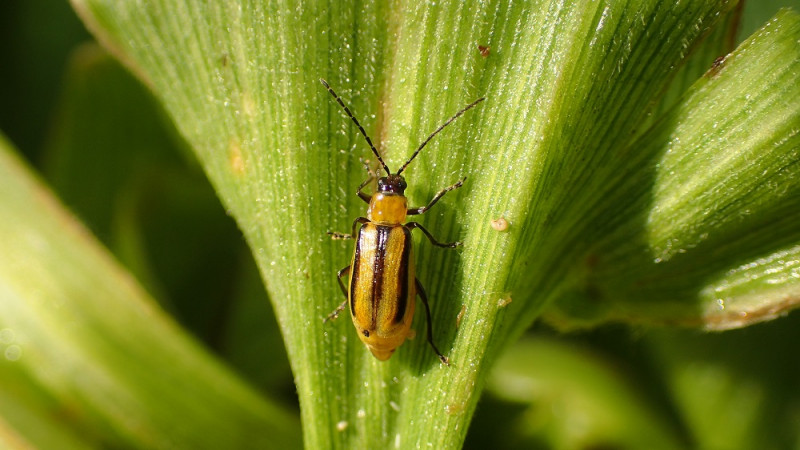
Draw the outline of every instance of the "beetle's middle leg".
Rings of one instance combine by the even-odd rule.
[[[353,239],[356,234],[356,229],[358,224],[364,224],[369,222],[369,219],[362,217],[358,217],[354,222],[352,228],[352,234],[347,234],[336,232],[327,231],[327,234],[330,235],[333,240],[346,240]]]
[[[426,236],[432,244],[439,247],[450,248],[455,248],[459,246],[463,245],[462,242],[441,243],[434,238],[431,233],[420,224],[416,222],[409,222],[404,225],[407,229],[411,230],[416,229],[420,229]]]
[[[328,231],[327,234],[330,235],[333,240],[346,240],[353,239],[353,235],[352,234],[348,234]]]
[[[351,268],[351,266],[347,266],[339,271],[337,274],[337,279],[341,289],[345,297],[345,301],[341,304],[331,313],[325,318],[323,322],[327,322],[330,320],[335,320],[341,312],[347,307],[348,299],[347,289],[342,281],[342,276],[349,276]]]

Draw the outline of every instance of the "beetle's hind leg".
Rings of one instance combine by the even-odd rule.
[[[347,300],[343,302],[332,312],[323,320],[323,323],[327,323],[329,321],[337,319],[339,315],[347,306]]]
[[[432,322],[430,310],[426,294],[422,285],[419,280],[420,279],[415,278],[416,288],[417,286],[417,292],[420,297],[425,308],[427,320],[427,340],[439,358],[442,363],[448,366],[450,365],[449,359],[441,353],[436,346],[433,341]]]
[[[347,266],[339,271],[337,274],[337,279],[343,294],[345,297],[345,301],[341,304],[331,313],[323,320],[324,323],[331,320],[335,320],[341,312],[346,308],[348,301],[348,297],[347,290],[342,280],[342,276],[349,276],[351,268],[351,266]]]

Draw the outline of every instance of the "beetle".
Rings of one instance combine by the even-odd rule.
[[[462,109],[429,135],[395,174],[389,169],[364,129],[345,104],[324,79],[319,80],[343,109],[362,134],[386,174],[377,180],[377,192],[371,195],[362,191],[376,176],[371,172],[356,192],[357,196],[369,205],[366,217],[359,217],[353,222],[352,234],[328,233],[335,239],[352,239],[356,241],[351,264],[337,272],[338,281],[346,300],[325,318],[325,322],[334,319],[349,305],[350,314],[359,337],[377,359],[387,361],[409,335],[415,308],[415,299],[418,294],[425,308],[427,319],[427,340],[443,364],[449,365],[449,361],[434,344],[430,309],[425,291],[416,275],[411,235],[412,230],[419,229],[433,245],[445,248],[457,248],[461,242],[442,243],[437,241],[430,232],[417,222],[406,222],[406,216],[423,214],[448,192],[461,187],[466,177],[438,192],[426,206],[409,208],[404,194],[407,184],[402,173],[431,139],[456,119],[486,98],[479,98]],[[349,275],[347,288],[341,279]]]

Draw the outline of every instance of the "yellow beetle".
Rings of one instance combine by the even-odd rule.
[[[351,264],[338,272],[338,280],[346,300],[324,320],[336,319],[349,303],[352,320],[360,338],[378,360],[388,360],[394,352],[408,337],[415,309],[415,298],[419,294],[425,308],[427,319],[427,340],[442,362],[449,366],[449,361],[438,349],[433,342],[431,315],[425,291],[416,276],[411,235],[413,229],[420,229],[435,246],[450,248],[460,246],[461,242],[441,243],[435,240],[429,231],[416,222],[404,223],[407,215],[417,215],[426,212],[446,193],[461,186],[465,178],[438,192],[426,206],[409,208],[404,193],[407,183],[401,174],[427,143],[438,133],[462,114],[485,99],[480,98],[462,109],[432,133],[415,151],[405,164],[394,174],[390,171],[363,128],[347,107],[326,81],[321,78],[321,82],[356,125],[388,176],[378,178],[376,194],[369,195],[361,191],[374,179],[372,175],[358,187],[357,196],[369,204],[366,217],[360,217],[354,220],[352,234],[330,233],[334,239],[356,239],[356,244]],[[342,277],[350,275],[347,289],[342,281]]]

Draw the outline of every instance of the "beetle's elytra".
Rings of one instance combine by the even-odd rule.
[[[373,173],[358,187],[357,196],[369,204],[366,217],[359,217],[353,223],[352,234],[330,233],[334,239],[355,239],[356,243],[351,264],[338,272],[338,281],[346,300],[324,320],[334,319],[349,305],[351,317],[360,338],[378,360],[388,360],[394,352],[408,337],[415,309],[415,297],[419,295],[425,308],[427,319],[427,340],[443,364],[449,365],[449,361],[434,345],[430,309],[424,289],[416,276],[411,231],[417,229],[423,232],[434,246],[452,248],[459,246],[461,242],[439,243],[426,228],[415,222],[405,222],[406,216],[423,214],[449,191],[461,187],[465,178],[438,192],[426,206],[409,208],[404,193],[407,185],[402,173],[411,162],[434,136],[465,112],[485,99],[480,98],[462,109],[433,132],[414,152],[398,171],[393,174],[385,163],[363,128],[348,108],[326,81],[321,79],[322,83],[361,132],[386,174],[378,179],[376,193],[369,195],[362,191],[374,178]],[[342,281],[343,276],[349,276],[347,288]]]

